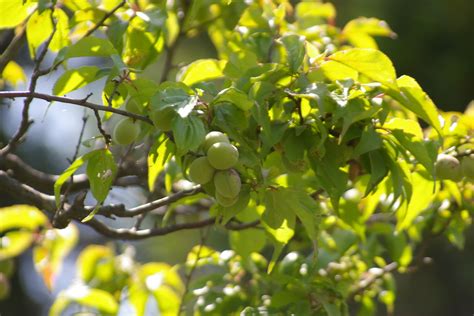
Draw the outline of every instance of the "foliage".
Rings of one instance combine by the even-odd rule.
[[[159,311],[163,316],[187,312],[199,315],[261,314],[348,315],[350,302],[357,302],[359,316],[375,314],[378,300],[390,311],[394,310],[395,292],[394,273],[410,273],[423,263],[423,246],[431,238],[442,234],[461,249],[474,210],[471,155],[474,148],[474,104],[463,113],[442,113],[412,77],[398,76],[389,58],[378,49],[374,37],[394,35],[386,23],[375,18],[356,18],[341,28],[334,25],[336,10],[330,3],[304,1],[293,6],[288,1],[115,1],[29,1],[0,2],[0,11],[12,13],[0,17],[0,28],[16,28],[16,38],[25,36],[34,68],[26,91],[0,91],[0,98],[25,97],[22,121],[17,132],[0,151],[0,187],[27,204],[0,209],[0,260],[7,262],[33,245],[36,268],[51,290],[64,257],[76,243],[78,232],[71,220],[87,225],[111,239],[144,239],[185,229],[199,229],[212,225],[228,231],[231,250],[218,251],[204,245],[205,239],[190,252],[185,263],[174,267],[161,263],[137,263],[130,247],[117,255],[113,247],[91,245],[82,251],[77,263],[78,282],[59,294],[49,313],[62,316],[77,305],[101,314],[113,315],[130,307],[136,316]],[[25,178],[17,177],[30,169],[13,152],[30,127],[28,112],[32,99],[62,102],[90,108],[97,119],[97,137],[92,140],[95,146],[78,158],[77,152],[69,168],[57,177],[36,171]],[[169,80],[177,65],[173,55],[181,40],[205,33],[214,44],[218,57],[196,60],[178,70],[175,80]],[[109,191],[117,186],[139,185],[148,193],[150,203],[129,208],[108,202]],[[22,68],[11,59],[1,69],[3,84],[9,90],[26,78]],[[64,96],[73,91],[82,91],[103,79],[102,105]],[[98,219],[102,216],[137,218],[133,228],[113,228]],[[193,179],[203,178],[201,186],[192,184],[188,172],[194,161],[211,157],[207,175],[193,169]],[[38,78],[59,71],[51,94],[36,92]],[[176,222],[178,206],[185,206],[200,218],[183,223]],[[448,156],[460,178],[439,171],[439,158]],[[142,73],[161,59],[164,66],[160,77],[148,78]],[[131,136],[123,129],[110,138],[117,116],[132,126]],[[145,216],[156,217],[162,227],[140,228]],[[211,145],[207,139],[218,131],[226,135],[225,141]],[[86,187],[97,203],[85,206]],[[45,67],[45,52],[53,52],[55,61]],[[85,64],[76,68],[76,59],[84,57]],[[165,205],[165,212],[150,213]],[[84,165],[86,172],[74,176]],[[78,148],[89,143],[79,140]]]

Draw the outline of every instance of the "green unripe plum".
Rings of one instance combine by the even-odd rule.
[[[450,155],[440,154],[437,159],[435,166],[435,171],[438,178],[443,180],[447,180],[460,181],[462,178],[462,172],[460,163],[458,159]]]
[[[238,200],[238,195],[234,197],[227,197],[222,195],[218,192],[216,192],[215,196],[217,203],[224,207],[229,207],[235,204]]]
[[[126,110],[129,112],[137,114],[141,114],[143,112],[143,108],[142,106],[137,99],[132,98],[130,99],[129,99],[125,106]]]
[[[219,142],[212,145],[207,152],[207,157],[211,165],[216,169],[221,170],[225,170],[231,168],[236,165],[238,161],[239,155],[237,148],[231,144],[224,142]]]
[[[167,132],[165,131],[170,131],[172,128],[172,122],[176,114],[176,112],[171,108],[166,108],[162,110],[156,110],[152,112],[151,111],[150,118],[155,126],[162,131]]]
[[[9,295],[10,291],[10,286],[9,281],[5,275],[0,273],[0,300],[6,299]]]
[[[205,137],[204,143],[203,144],[203,148],[206,153],[212,145],[219,142],[230,143],[229,139],[228,138],[224,133],[217,131],[210,131]]]
[[[462,173],[468,180],[473,181],[474,179],[474,154],[471,154],[471,155],[463,157],[461,161],[461,165]]]
[[[219,194],[225,197],[229,198],[233,198],[237,197],[241,189],[241,180],[239,175],[236,171],[232,169],[227,169],[229,170],[217,171],[214,176],[214,183],[216,191],[216,195]]]
[[[0,273],[4,274],[5,276],[9,277],[13,274],[14,268],[14,263],[13,259],[7,259],[0,261]]]
[[[210,164],[206,157],[200,157],[191,162],[189,167],[189,171],[188,173],[191,180],[196,183],[201,184],[205,184],[211,181],[214,175],[215,170]]]
[[[118,144],[123,145],[127,145],[135,141],[140,133],[140,125],[136,122],[129,118],[124,118],[118,122],[114,129],[112,137],[114,141]]]

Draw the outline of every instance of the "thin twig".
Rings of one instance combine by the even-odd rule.
[[[19,157],[11,153],[3,157],[0,157],[0,170],[12,172],[14,178],[26,184],[43,193],[50,194],[54,192],[53,187],[59,176],[50,174],[37,170],[26,163]],[[114,186],[120,186],[124,187],[134,185],[144,185],[145,181],[138,175],[129,172],[133,172],[132,168],[127,168],[123,167],[119,172],[120,177],[116,178],[114,182]],[[73,192],[89,188],[89,182],[86,174],[79,174],[74,176],[74,181],[71,185],[71,192]]]
[[[33,98],[39,99],[51,102],[56,101],[58,102],[76,105],[99,111],[110,112],[129,117],[133,118],[137,120],[143,121],[151,125],[153,125],[152,121],[148,117],[126,111],[115,108],[92,103],[87,101],[87,99],[76,99],[45,94],[36,92],[24,91],[0,91],[0,98],[14,98],[18,97]]]
[[[2,74],[6,66],[17,54],[19,49],[22,45],[24,43],[26,32],[26,25],[21,25],[23,26],[19,27],[17,32],[6,49],[5,50],[0,56],[0,74]]]
[[[126,0],[123,0],[113,8],[103,16],[103,18],[96,23],[95,26],[85,33],[84,37],[88,37],[89,36],[96,31],[99,27],[103,26],[104,22],[110,17],[118,10],[123,6],[126,4]]]
[[[100,234],[113,239],[126,240],[138,240],[150,238],[156,236],[160,236],[183,230],[195,229],[214,225],[217,220],[213,217],[199,221],[177,224],[157,228],[136,230],[133,228],[116,228],[110,227],[95,218],[82,224],[90,227]],[[0,171],[0,191],[7,193],[25,203],[31,204],[37,207],[51,217],[56,213],[55,197],[40,192],[12,178],[5,171]],[[63,216],[62,223],[72,220],[80,222],[83,218],[89,214],[88,208],[83,207],[76,201],[74,205],[64,204],[64,209],[60,210]],[[257,226],[259,222],[235,224],[229,224],[223,227],[230,230],[239,230]]]
[[[109,146],[111,142],[111,137],[108,133],[107,134],[103,128],[102,123],[102,121],[98,110],[93,110],[97,123],[97,127],[100,133],[104,138],[106,145]]]

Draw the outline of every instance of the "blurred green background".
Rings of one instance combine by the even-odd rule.
[[[399,37],[395,40],[382,38],[378,40],[381,48],[393,61],[399,75],[408,74],[416,78],[440,109],[462,111],[474,96],[474,0],[396,0],[333,0],[338,12],[337,25],[342,26],[349,20],[360,16],[377,17],[386,20]],[[466,236],[466,245],[463,251],[457,249],[441,238],[434,240],[428,248],[427,255],[433,258],[432,264],[413,274],[398,276],[399,286],[395,315],[408,316],[428,315],[435,316],[458,315],[472,315],[474,311],[474,229],[471,227]],[[31,254],[27,253],[17,260],[19,268],[15,274],[11,299],[0,303],[0,316],[18,315],[44,315],[54,296],[47,293],[32,271]],[[135,244],[139,246],[138,259],[142,261],[154,260],[175,263],[184,259],[185,254],[199,239],[199,233],[194,230],[163,237],[159,237]],[[48,144],[39,142],[22,148],[21,152],[25,159],[36,167],[45,171],[59,173],[66,167],[66,154],[59,158],[56,151],[48,150]],[[177,60],[185,62],[215,54],[206,36],[200,37],[185,41],[178,51]],[[80,232],[82,244],[105,241],[86,228]],[[209,244],[220,248],[226,246],[226,235],[216,231],[211,237]],[[0,206],[13,204],[11,198],[0,193]],[[152,76],[158,72],[159,65],[146,74]],[[69,259],[70,267],[78,253],[74,253]],[[0,114],[0,128],[3,123]],[[26,50],[20,55],[27,56]],[[380,314],[385,315],[383,308]]]

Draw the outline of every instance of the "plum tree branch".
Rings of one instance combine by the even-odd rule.
[[[26,184],[43,193],[50,194],[54,192],[53,187],[59,176],[39,171],[23,161],[20,157],[10,153],[2,157],[0,155],[0,170],[8,171],[12,174],[14,178]],[[130,169],[120,169],[119,176],[114,183],[115,186],[120,186],[143,185],[143,180],[137,175],[129,174]],[[84,174],[74,175],[70,191],[73,192],[89,188],[89,182],[87,176]]]
[[[147,123],[153,125],[152,121],[148,117],[126,111],[118,109],[89,102],[87,99],[76,99],[65,97],[56,96],[42,93],[29,91],[0,91],[0,98],[15,98],[19,97],[24,98],[33,98],[51,102],[57,101],[63,103],[76,105],[99,111],[110,112],[124,116],[130,117]]]
[[[182,230],[194,229],[214,225],[216,222],[216,218],[212,217],[206,219],[194,222],[170,225],[163,227],[137,230],[133,228],[113,228],[108,226],[95,218],[82,224],[89,226],[102,235],[115,239],[128,240],[136,240],[165,235]],[[29,203],[39,208],[50,217],[56,216],[56,206],[54,196],[48,195],[40,192],[12,178],[5,172],[0,170],[0,189],[25,203]],[[83,207],[81,204],[85,196],[83,193],[72,205],[64,203],[64,209],[61,210],[63,217],[60,224],[67,224],[68,221],[73,220],[80,222],[89,212],[88,208]],[[224,227],[230,230],[240,230],[250,228],[259,225],[259,221],[245,223],[227,223]]]
[[[19,49],[23,44],[25,40],[26,36],[26,26],[22,25],[18,30],[13,38],[5,50],[0,56],[0,74],[2,74],[7,64],[16,56]]]
[[[118,10],[126,4],[126,0],[122,0],[122,1],[104,15],[94,26],[85,33],[84,37],[88,37],[89,36],[102,26],[103,26],[104,22],[109,18]]]

